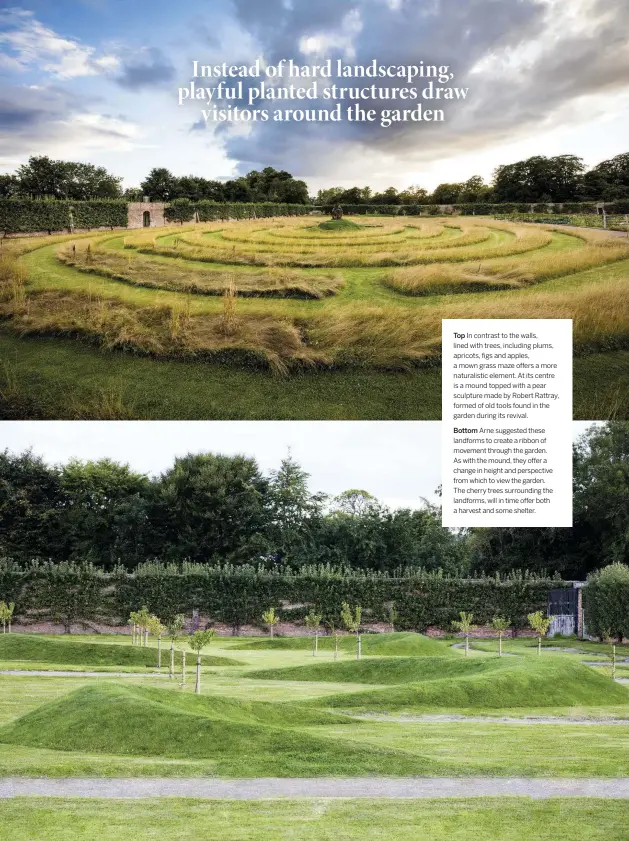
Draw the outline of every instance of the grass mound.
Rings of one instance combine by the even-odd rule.
[[[338,722],[338,716],[288,704],[243,703],[233,700],[177,695],[176,691],[103,684],[82,688],[23,716],[0,730],[0,743],[66,751],[211,760],[218,774],[229,776],[305,776],[318,773],[363,774],[382,772],[396,774],[418,772],[427,765],[424,760],[407,756],[401,751],[374,748],[301,731],[296,727]],[[427,767],[436,769],[439,763],[429,763]]]
[[[329,707],[366,711],[412,710],[419,708],[442,708],[446,709],[471,708],[483,709],[586,706],[602,706],[628,703],[629,691],[623,686],[585,666],[576,663],[549,659],[537,661],[532,659],[495,658],[479,661],[478,667],[473,660],[467,661],[465,673],[449,675],[444,671],[445,676],[383,690],[365,691],[328,697],[322,703]]]
[[[134,666],[155,668],[157,664],[157,652],[155,647],[144,648],[128,645],[85,643],[77,641],[51,640],[34,635],[18,634],[0,635],[0,660],[11,661],[28,661],[61,665],[81,665],[86,667],[101,666]],[[240,661],[220,656],[202,655],[202,664],[206,666],[235,666],[244,665]],[[162,669],[168,664],[169,657],[168,644],[162,646]],[[175,662],[181,664],[181,652],[175,651]]]
[[[401,684],[429,680],[441,680],[447,678],[490,672],[500,668],[504,660],[494,659],[489,660],[448,657],[384,658],[356,661],[314,663],[309,665],[248,672],[245,677],[263,680],[276,680],[361,683],[366,684]]]
[[[434,656],[439,657],[452,655],[459,656],[446,644],[423,635],[411,632],[398,632],[394,633],[362,635],[362,651],[364,655],[381,656],[420,657]],[[249,640],[233,646],[231,650],[310,650],[313,645],[313,637],[276,637],[270,638]],[[354,636],[344,635],[339,638],[339,646],[341,650],[347,652],[355,650],[356,640]],[[334,639],[329,635],[319,638],[319,649],[326,651],[334,651]]]
[[[361,226],[347,219],[333,219],[319,224],[319,229],[326,231],[336,231],[359,230]]]

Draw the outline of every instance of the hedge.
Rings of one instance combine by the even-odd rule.
[[[72,201],[54,200],[2,199],[0,203],[0,230],[6,234],[42,232],[53,232],[69,230],[71,226],[71,213],[74,229],[88,229],[110,227],[126,227],[128,218],[126,201],[116,200]]]
[[[164,620],[177,613],[190,614],[193,608],[212,620],[227,623],[236,629],[245,624],[260,624],[262,613],[272,605],[283,620],[301,621],[313,605],[328,620],[338,621],[342,601],[362,605],[364,622],[387,621],[389,607],[393,602],[398,615],[397,626],[401,629],[424,631],[429,625],[447,629],[462,610],[473,613],[475,623],[488,623],[497,613],[509,617],[515,629],[527,626],[527,614],[540,610],[545,612],[549,589],[571,584],[526,573],[501,577],[464,578],[413,569],[401,569],[392,575],[319,565],[303,567],[298,571],[249,566],[165,565],[158,563],[142,564],[132,573],[121,567],[109,573],[89,565],[34,562],[24,565],[5,559],[0,561],[0,600],[16,603],[16,615],[52,619],[68,624],[77,620],[98,620],[108,624],[125,623],[130,612],[145,605]]]
[[[292,216],[302,216],[311,213],[313,209],[311,205],[274,203],[270,202],[260,203],[219,203],[208,201],[192,202],[188,200],[173,201],[165,210],[164,214],[166,221],[188,222],[195,218],[196,213],[200,222],[235,219],[250,219]]]
[[[522,213],[542,213],[555,214],[576,213],[593,214],[597,212],[596,203],[591,202],[571,203],[504,203],[444,204],[450,209],[448,213],[454,215],[484,215]],[[443,214],[437,204],[406,205],[340,204],[345,214],[354,215],[426,216]],[[610,214],[628,212],[629,202],[625,201],[605,202],[605,209]],[[334,205],[329,205],[321,209],[329,213]]]

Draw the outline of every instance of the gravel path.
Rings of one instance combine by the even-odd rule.
[[[0,798],[27,796],[120,798],[183,797],[248,800],[285,797],[362,798],[422,798],[520,796],[541,799],[560,797],[629,798],[629,779],[493,778],[484,777],[394,778],[363,778],[326,778],[304,779],[266,778],[235,780],[223,780],[203,778],[178,779],[160,778],[98,778],[90,779],[0,778]]]
[[[146,672],[139,673],[129,672],[111,672],[107,671],[97,672],[84,671],[40,670],[25,670],[16,669],[14,670],[0,670],[0,675],[69,677],[137,677],[168,678],[168,673]]]
[[[529,716],[525,717],[493,716],[471,716],[452,714],[437,714],[390,716],[374,715],[351,716],[362,720],[401,723],[452,723],[457,722],[510,724],[525,725],[629,725],[629,718],[583,718],[552,716]]]

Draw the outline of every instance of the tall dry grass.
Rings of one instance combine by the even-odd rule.
[[[211,269],[209,265],[207,270],[189,266],[182,259],[166,263],[153,259],[152,253],[147,255],[109,250],[105,247],[93,247],[89,261],[83,248],[73,251],[71,247],[65,246],[57,250],[57,258],[65,264],[85,273],[98,275],[136,286],[199,295],[222,295],[227,284],[234,282],[238,294],[247,297],[281,297],[319,300],[336,293],[345,285],[342,276],[337,273],[313,274],[287,268],[264,268],[257,272],[237,273],[232,270]]]
[[[440,264],[399,269],[388,273],[384,279],[386,285],[405,294],[422,295],[451,294],[523,287],[546,280],[576,273],[629,258],[629,242],[596,232],[583,231],[576,237],[586,243],[580,247],[530,254],[516,262],[512,259],[493,260],[487,263],[481,256],[477,261],[456,265]],[[548,228],[549,233],[559,228]]]

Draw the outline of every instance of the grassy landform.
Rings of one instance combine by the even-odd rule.
[[[363,635],[361,640],[362,650],[365,655],[373,655],[406,657],[411,656],[415,657],[457,655],[442,642],[420,634],[409,632],[396,632],[387,634]],[[239,642],[232,647],[235,650],[312,650],[314,641],[312,637],[267,637]],[[346,652],[354,652],[356,647],[355,637],[343,635],[339,637],[339,649]],[[318,642],[319,648],[324,651],[334,651],[335,643],[333,636],[320,636]]]
[[[382,653],[356,661],[351,637],[336,661],[332,650],[321,648],[316,658],[300,644],[305,638],[281,641],[299,643],[295,648],[261,647],[262,640],[217,639],[213,644],[224,662],[237,651],[241,666],[222,670],[203,663],[202,695],[194,695],[191,673],[186,687],[164,678],[130,676],[113,683],[108,677],[0,676],[0,774],[36,776],[193,776],[256,777],[407,775],[432,776],[472,775],[519,776],[629,776],[629,725],[612,722],[613,718],[629,718],[629,688],[612,681],[606,673],[581,663],[593,658],[596,646],[579,654],[545,649],[542,657],[523,655],[499,658],[489,651],[477,650],[468,658],[446,641],[425,638],[417,634],[383,634],[373,638]],[[83,667],[89,669],[97,656],[110,656],[116,663],[133,648],[125,638],[54,640],[43,637],[10,635],[40,645],[30,653],[40,658],[45,645],[84,651]],[[595,719],[585,727],[569,723],[513,724],[482,720],[484,716],[557,716]],[[467,716],[468,721],[424,719],[433,714]],[[34,661],[10,661],[14,668]],[[404,647],[408,650],[401,656],[390,655]]]
[[[438,418],[441,318],[574,318],[576,407],[583,417],[623,417],[629,411],[621,366],[614,364],[615,356],[629,349],[629,242],[605,232],[532,225],[482,218],[402,220],[379,217],[328,229],[305,218],[218,223],[111,235],[18,239],[7,244],[0,271],[0,311],[2,342],[4,416],[275,418]],[[11,350],[27,336],[36,348],[68,357],[75,375],[64,388],[62,366],[54,375],[33,350],[21,364],[13,362]],[[58,406],[34,385],[43,378],[58,395]],[[124,386],[113,385],[109,367],[124,371]],[[610,370],[602,379],[595,373],[609,360]],[[174,375],[172,366],[179,361],[187,364]],[[190,402],[189,392],[202,393]]]
[[[36,635],[16,634],[0,635],[0,661],[17,661],[27,667],[34,662],[38,664],[45,663],[63,666],[84,666],[87,670],[97,667],[127,666],[157,668],[156,650],[153,646],[147,647],[99,644],[42,638]],[[202,655],[202,665],[207,666],[236,666],[243,665],[240,661],[220,656]],[[167,666],[170,655],[168,643],[162,642],[162,667]],[[182,660],[181,650],[175,649],[175,664],[181,664]]]
[[[629,808],[627,801],[568,798],[540,801],[511,797],[506,808],[502,798],[421,801],[351,800],[213,801],[170,798],[166,801],[117,801],[47,798],[20,798],[0,802],[0,838],[8,838],[2,827],[11,827],[12,836],[27,841],[79,841],[128,841],[130,827],[137,828],[146,839],[168,838],[172,841],[188,841],[193,838],[218,837],[226,841],[268,841],[310,841],[314,839],[345,841],[407,841],[411,838],[428,838],[432,841],[463,841],[472,838],[500,841],[570,841],[579,836],[590,841],[625,841]]]

